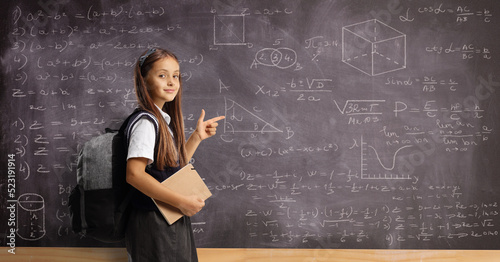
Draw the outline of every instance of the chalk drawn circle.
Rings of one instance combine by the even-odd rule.
[[[281,62],[283,55],[279,50],[275,49],[274,49],[270,56],[270,59],[273,66],[279,66],[277,65]]]
[[[44,198],[41,196],[37,194],[31,193],[27,193],[20,196],[19,195],[18,202],[18,206],[24,210],[24,211],[33,212],[39,211],[43,209],[44,207]]]
[[[289,48],[278,48],[279,52],[280,52],[281,56],[279,63],[275,65],[277,67],[281,69],[285,69],[290,67],[296,64],[297,60],[297,55],[295,51]]]
[[[277,49],[271,48],[264,48],[257,52],[255,56],[255,60],[261,64],[267,66],[273,66],[271,59],[272,53]]]
[[[263,65],[268,66],[276,67],[281,69],[285,69],[290,67],[294,65],[297,61],[297,56],[295,51],[289,48],[282,47],[280,48],[266,48],[262,49],[256,53],[255,57],[255,61]]]

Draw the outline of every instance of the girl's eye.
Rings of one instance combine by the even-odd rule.
[[[180,76],[178,75],[174,75],[174,78],[179,79]]]
[[[165,76],[166,75],[163,74],[159,75],[160,78],[164,78]]]

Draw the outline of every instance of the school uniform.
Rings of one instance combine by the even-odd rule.
[[[126,236],[126,245],[129,256],[129,261],[138,262],[151,262],[155,261],[170,262],[193,262],[198,261],[190,218],[185,216],[171,225],[168,224],[154,203],[150,198],[134,188],[134,191],[131,203],[133,208],[128,222]],[[181,168],[177,167],[169,167],[159,171],[154,164],[155,155],[156,135],[154,125],[150,120],[143,118],[138,121],[131,130],[130,135],[127,160],[131,158],[140,157],[148,159],[147,173],[154,177],[157,181],[161,182],[173,174]],[[164,112],[160,110],[166,122],[170,124],[170,116]]]

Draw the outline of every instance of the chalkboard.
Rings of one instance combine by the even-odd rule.
[[[206,109],[207,117],[224,116],[216,136],[203,142],[191,161],[214,194],[201,212],[192,218],[197,246],[201,248],[494,249],[500,248],[500,166],[499,137],[500,124],[499,3],[495,1],[264,1],[134,1],[110,1],[22,0],[1,2],[1,110],[0,245],[5,246],[111,246],[71,233],[67,206],[69,191],[76,183],[76,158],[81,145],[108,127],[116,128],[136,106],[131,72],[139,55],[150,47],[163,47],[173,51],[180,59],[184,93],[183,109],[187,135],[191,134],[202,109]]]

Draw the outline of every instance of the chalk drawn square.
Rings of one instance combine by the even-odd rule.
[[[375,19],[347,26],[342,28],[342,61],[347,64],[368,75],[373,76],[379,75],[399,70],[406,68],[406,35],[391,27]]]
[[[245,34],[245,15],[215,15],[214,18],[214,45],[246,45]]]

